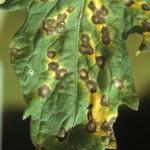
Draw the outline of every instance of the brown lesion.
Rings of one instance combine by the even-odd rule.
[[[47,57],[50,59],[54,59],[56,55],[56,52],[52,50],[49,50],[47,53]]]
[[[93,105],[91,103],[88,107],[88,115],[87,113],[88,123],[86,125],[86,129],[85,127],[86,131],[88,131],[89,133],[93,133],[96,132],[96,122],[95,122],[93,117],[92,110]]]
[[[84,68],[80,68],[78,71],[78,75],[79,77],[83,82],[88,91],[89,92],[91,93],[95,93],[97,91],[98,87],[96,82],[92,79],[90,79],[89,73],[87,69]]]
[[[101,31],[102,37],[102,41],[105,46],[109,45],[111,42],[111,40],[108,27],[103,27]]]
[[[95,60],[96,58],[96,64],[99,68],[103,69],[105,65],[106,61],[106,58],[103,56],[96,56]]]
[[[38,91],[38,95],[44,99],[47,99],[50,94],[50,89],[48,85],[41,85],[43,86],[39,87]]]
[[[113,117],[109,120],[107,121],[105,121],[101,124],[100,129],[104,131],[105,133],[109,134],[113,132],[113,124],[115,123],[116,119],[117,118]]]
[[[91,44],[90,40],[90,36],[87,34],[85,33],[81,35],[80,46],[79,50],[81,54],[91,55],[94,54],[94,50]]]
[[[100,104],[103,106],[109,106],[109,102],[108,97],[107,95],[103,94],[100,100]]]
[[[97,8],[94,2],[94,1],[91,0],[88,5],[88,8],[91,10],[92,14],[91,20],[94,25],[96,25],[98,31],[99,30],[101,32],[101,36],[102,42],[105,46],[108,46],[111,42],[111,40],[109,30],[107,26],[106,19],[107,15],[108,17],[109,12],[107,8],[107,6],[103,5],[102,4],[100,8]]]
[[[66,78],[66,76],[68,73],[67,69],[59,69],[55,71],[55,79],[58,80],[62,80],[65,76]]]
[[[82,68],[78,70],[78,72],[80,79],[85,81],[88,80],[89,76],[89,75],[88,71],[84,68]]]
[[[92,11],[92,15],[91,19],[92,21],[95,25],[100,24],[104,24],[105,22],[105,18],[108,14],[108,8],[107,10],[106,6],[102,5],[101,8],[97,8],[93,0],[91,0],[88,5],[89,9]]]
[[[143,3],[141,6],[141,8],[145,11],[150,11],[150,6],[147,5],[147,3]]]
[[[90,106],[89,104],[87,116],[88,121],[86,125],[86,131],[89,131],[87,132],[92,133],[99,137],[104,144],[109,148],[115,149],[116,147],[116,142],[115,137],[113,131],[113,125],[116,119],[117,113],[117,112],[115,113],[110,110],[108,100],[109,102],[108,97],[106,99],[106,95],[103,95],[100,91],[96,91],[98,92],[92,93],[90,95]],[[107,104],[105,105],[102,104],[102,99],[104,99],[104,97]]]
[[[59,64],[59,62],[57,58],[56,57],[56,52],[52,50],[49,50],[47,53],[47,59],[48,57],[46,64],[48,64],[48,68],[47,71],[49,71],[49,72],[54,74],[54,78],[57,80],[61,80],[65,78],[66,77],[68,73],[67,69],[61,66],[61,64]]]
[[[58,14],[56,17],[50,18],[46,18],[43,23],[43,29],[47,34],[48,35],[53,35],[55,33],[60,33],[64,32],[66,28],[66,24],[67,18],[75,9],[74,7],[70,7],[68,8],[67,9],[67,10],[63,12]]]

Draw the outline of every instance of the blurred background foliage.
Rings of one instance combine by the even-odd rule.
[[[3,84],[4,82],[3,89],[4,92],[3,97],[3,103],[4,111],[11,110],[22,110],[25,106],[25,102],[22,97],[21,93],[21,89],[19,83],[16,78],[10,64],[9,59],[9,45],[12,38],[15,33],[20,27],[23,23],[25,19],[25,12],[23,11],[19,11],[7,13],[3,11],[1,11],[0,14],[0,61],[2,62],[4,73],[4,79]]]
[[[9,62],[9,44],[15,32],[20,28],[23,23],[25,19],[25,11],[21,11],[11,12],[7,13],[1,10],[0,15],[0,60],[2,63],[4,70],[4,96],[3,101],[4,111],[11,110],[22,110],[25,106],[25,102],[22,97],[21,90],[19,83],[16,78]],[[138,91],[139,95],[145,95],[150,89],[150,52],[144,52],[137,56],[136,57],[136,53],[141,42],[142,38],[142,36],[137,34],[134,34],[129,36],[127,44],[129,54],[131,58],[132,66],[132,71],[133,77],[137,91]]]

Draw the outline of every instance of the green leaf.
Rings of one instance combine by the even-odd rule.
[[[49,150],[104,150],[107,148],[116,149],[116,143],[113,131],[113,125],[118,114],[118,106],[125,104],[131,108],[137,110],[139,102],[132,78],[131,73],[131,66],[129,57],[127,52],[126,43],[128,35],[134,32],[139,32],[145,36],[145,30],[140,21],[148,19],[150,11],[141,9],[141,3],[133,3],[129,6],[129,1],[113,0],[75,0],[71,1],[67,0],[23,0],[17,1],[8,1],[1,7],[10,10],[26,8],[27,12],[27,17],[25,23],[15,35],[11,43],[10,48],[11,63],[18,78],[21,84],[24,97],[29,106],[24,114],[23,120],[30,117],[31,121],[31,135],[33,143],[38,150],[44,149]],[[144,43],[149,50],[149,36]],[[147,7],[150,5],[145,1]],[[149,28],[146,32],[149,35]]]

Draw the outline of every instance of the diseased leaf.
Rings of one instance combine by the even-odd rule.
[[[92,150],[104,150],[107,148],[116,149],[116,142],[113,130],[113,125],[118,114],[118,107],[124,103],[133,109],[138,110],[138,98],[131,75],[130,64],[130,60],[127,52],[126,43],[127,38],[130,33],[138,32],[143,35],[143,41],[139,50],[149,50],[150,32],[150,6],[149,1],[140,0],[136,2],[128,0],[49,0],[9,0],[1,7],[10,10],[21,9],[26,8],[27,16],[25,23],[15,35],[10,46],[10,50],[11,62],[17,76],[21,84],[24,97],[28,104],[28,107],[24,114],[24,119],[31,117],[31,135],[33,143],[38,150]]]

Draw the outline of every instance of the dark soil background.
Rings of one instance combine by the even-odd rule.
[[[140,104],[139,111],[134,111],[125,106],[121,106],[119,109],[119,116],[114,126],[115,134],[117,138],[118,146],[118,150],[150,150],[150,94],[140,99]],[[34,150],[34,149],[30,140],[29,133],[29,120],[27,121],[22,121],[22,112],[6,112],[5,114],[4,112],[3,129],[3,149],[1,150]]]

